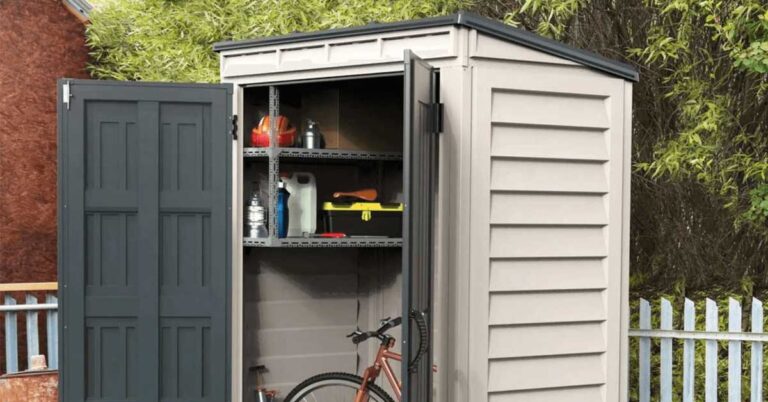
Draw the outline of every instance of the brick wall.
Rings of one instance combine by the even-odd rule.
[[[84,36],[84,25],[62,5],[61,0],[0,0],[0,283],[15,282],[39,282],[56,281],[56,80],[61,77],[86,78],[85,68],[88,56]],[[3,332],[0,328],[0,374],[5,370]],[[19,320],[20,339],[24,339],[24,323]],[[20,353],[22,367],[26,366],[23,344]]]
[[[60,0],[0,0],[0,282],[56,281],[56,80],[61,77],[87,77],[85,70],[88,55],[84,37],[84,25],[64,7]]]

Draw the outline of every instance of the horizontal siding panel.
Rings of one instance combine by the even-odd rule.
[[[523,293],[491,293],[490,298],[490,304],[489,325],[504,325],[600,321],[606,318],[606,306],[602,291],[560,291],[558,292]]]
[[[491,164],[491,190],[528,191],[596,192],[601,193],[608,193],[608,177],[605,164],[600,162],[565,161],[543,160],[526,160],[492,159]]]
[[[319,299],[321,300],[266,302],[260,302],[252,307],[245,305],[246,311],[256,311],[255,323],[261,328],[277,329],[281,328],[343,326],[348,324],[353,331],[356,324],[357,310],[357,300],[347,300]],[[246,316],[246,321],[250,318]]]
[[[517,91],[512,90],[508,91],[494,90],[492,97],[492,123],[509,123],[586,128],[597,128],[608,129],[610,125],[606,103],[606,98],[601,97],[562,93]]]
[[[607,287],[604,260],[599,258],[592,259],[532,259],[510,260],[492,260],[490,266],[490,291],[525,291],[548,290],[595,289]]]
[[[512,358],[593,353],[606,352],[606,346],[603,323],[578,323],[572,324],[537,325],[510,327],[490,327],[489,352],[489,358]]]
[[[595,386],[588,386],[573,388],[567,388],[544,390],[522,391],[516,392],[494,393],[489,395],[488,402],[586,402],[600,402],[605,401],[604,386],[599,385]]]
[[[595,129],[580,129],[539,126],[532,126],[500,125],[492,126],[491,156],[537,158],[574,159],[604,161],[608,161],[608,143],[605,130]]]
[[[489,392],[510,391],[603,384],[606,380],[604,359],[602,354],[567,356],[525,359],[495,360],[489,361]]]
[[[494,258],[529,257],[601,257],[606,256],[606,241],[603,227],[581,226],[572,227],[491,227],[490,256]]]
[[[491,211],[490,218],[492,224],[608,224],[607,207],[603,195],[598,194],[532,193],[492,193],[491,198]]]

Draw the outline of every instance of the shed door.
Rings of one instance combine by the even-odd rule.
[[[404,168],[408,175],[404,190],[406,205],[404,217],[403,276],[404,280],[403,345],[403,362],[409,362],[418,359],[415,365],[403,364],[402,375],[404,402],[426,402],[431,400],[432,390],[432,352],[431,348],[432,326],[432,293],[433,235],[434,197],[437,167],[436,87],[433,68],[406,49],[405,55]],[[426,326],[425,339],[415,320],[406,319],[410,315],[414,315]]]
[[[230,264],[229,204],[231,87],[222,85],[176,85],[64,80],[60,82],[59,121],[59,265],[62,315],[61,384],[63,402],[102,401],[229,401],[229,338],[228,295]]]

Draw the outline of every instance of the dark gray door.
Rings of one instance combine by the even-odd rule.
[[[404,213],[403,280],[404,289],[403,318],[403,357],[405,362],[412,362],[416,364],[404,364],[402,376],[404,402],[427,402],[431,400],[432,390],[432,315],[433,224],[437,158],[437,95],[434,71],[431,66],[420,59],[407,49],[405,53],[404,168],[407,177],[404,192],[406,207]]]
[[[229,317],[230,233],[231,87],[223,85],[185,85],[76,80],[60,80],[59,103],[59,274],[61,301],[61,400],[65,402],[102,401],[229,401]]]

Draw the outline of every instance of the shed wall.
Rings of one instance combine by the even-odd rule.
[[[631,83],[554,56],[480,34],[470,29],[453,27],[281,45],[222,52],[222,81],[243,85],[384,73],[402,71],[401,55],[384,51],[388,39],[401,48],[410,48],[441,70],[441,99],[445,104],[444,127],[440,147],[439,214],[437,218],[435,314],[437,376],[436,401],[621,401],[626,363],[621,357],[625,348],[627,245]],[[233,315],[241,316],[239,280],[243,272],[234,264]],[[239,372],[238,349],[242,341],[237,318],[233,328],[233,372]],[[240,379],[234,375],[234,400],[239,400]],[[239,259],[239,242],[235,241],[235,259]],[[236,223],[234,238],[242,238]],[[338,53],[331,49],[359,49]],[[235,157],[235,172],[242,170]],[[239,216],[241,205],[232,206]],[[234,104],[242,106],[237,93]]]
[[[470,400],[501,402],[524,401],[621,401],[622,355],[625,346],[621,310],[627,299],[623,286],[627,269],[622,252],[625,206],[623,180],[628,180],[628,161],[623,152],[630,135],[625,130],[625,96],[628,92],[624,81],[481,35],[472,35],[470,41],[473,99],[469,307],[470,311],[469,358]]]

